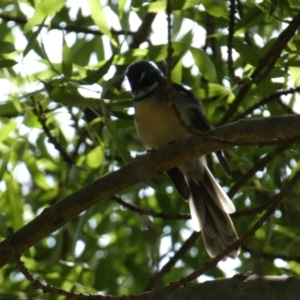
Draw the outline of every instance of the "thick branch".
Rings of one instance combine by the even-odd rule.
[[[175,300],[179,299],[186,300],[198,299],[205,300],[210,300],[214,299],[223,300],[246,300],[250,299],[261,300],[280,300],[297,299],[299,293],[300,279],[295,277],[265,276],[264,277],[256,275],[247,275],[241,274],[228,279],[209,281],[199,284],[189,284],[177,290],[166,293],[161,295],[157,294],[153,298],[149,298],[149,300],[155,299],[156,300]]]
[[[210,135],[216,137],[231,140],[237,141],[237,144],[245,143],[246,144],[250,143],[251,145],[256,144],[264,144],[265,141],[269,141],[277,139],[283,139],[281,140],[291,139],[300,136],[299,124],[300,115],[283,115],[285,116],[273,117],[269,118],[249,119],[243,119],[233,123],[228,124],[210,131],[209,132]]]
[[[293,38],[300,25],[300,11],[293,19],[289,24],[286,29],[282,31],[276,40],[270,48],[260,60],[253,73],[251,76],[251,81],[243,86],[239,91],[235,99],[232,103],[227,111],[224,115],[221,121],[221,125],[222,124],[226,123],[232,116],[238,108],[246,95],[249,91],[253,83],[257,83],[263,79],[267,76],[274,66],[277,60],[280,56],[284,48],[288,44],[289,40]]]
[[[211,138],[205,135],[196,136],[184,141],[169,145],[160,150],[140,157],[131,164],[104,177],[68,196],[51,207],[44,210],[39,216],[22,228],[15,232],[13,240],[16,251],[20,254],[51,233],[60,228],[79,214],[96,204],[107,199],[129,187],[146,180],[168,169],[199,156],[204,155],[222,149],[227,149],[239,144],[255,145],[268,144],[265,142],[277,139],[294,139],[299,136],[300,120],[300,115],[249,120],[244,120],[214,129],[206,133],[216,138]],[[0,267],[12,260],[13,256],[11,252],[8,240],[6,239],[0,243]],[[226,137],[227,141],[219,139]]]
[[[131,48],[129,49],[134,49],[139,47],[141,43],[142,43],[145,41],[149,34],[151,29],[151,26],[156,16],[156,13],[150,13],[148,12],[145,16],[142,22],[142,23],[138,29],[133,35],[133,39],[129,47]]]

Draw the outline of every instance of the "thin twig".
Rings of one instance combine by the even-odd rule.
[[[284,144],[277,147],[272,151],[266,155],[262,158],[247,171],[241,178],[237,180],[228,193],[228,195],[231,199],[235,195],[240,188],[252,177],[253,177],[256,172],[263,169],[264,167],[278,155],[290,147],[290,144]]]
[[[25,277],[36,289],[40,289],[44,293],[48,293],[57,295],[66,296],[68,300],[69,299],[74,298],[75,295],[72,291],[71,293],[61,289],[54,287],[49,284],[46,285],[42,283],[39,279],[33,277],[33,276],[26,267],[24,263],[21,260],[20,254],[17,252],[14,246],[14,233],[12,228],[8,226],[7,231],[7,236],[10,241],[11,251],[13,252],[14,258],[16,262],[18,270],[22,273]]]
[[[141,215],[145,215],[154,217],[155,218],[160,218],[166,220],[187,220],[191,219],[191,217],[189,213],[179,213],[161,212],[157,212],[153,210],[143,208],[124,200],[119,196],[117,194],[110,198],[128,209]],[[231,216],[235,219],[246,216],[252,215],[257,213],[261,213],[264,210],[271,204],[272,204],[272,200],[267,202],[259,206],[253,208],[235,212]]]
[[[269,253],[251,248],[246,245],[243,245],[242,248],[245,252],[249,252],[252,255],[258,255],[264,258],[265,259],[273,260],[276,259],[281,259],[285,261],[294,261],[300,263],[300,256],[298,255],[287,254],[273,253]]]
[[[166,9],[167,19],[168,27],[167,25],[168,33],[168,37],[167,58],[167,68],[166,73],[167,83],[168,99],[174,111],[177,118],[182,126],[187,129],[190,133],[195,133],[199,134],[198,132],[194,132],[194,131],[182,118],[174,99],[173,94],[173,85],[171,76],[172,72],[172,59],[173,51],[174,51],[172,47],[172,19],[171,21],[172,7],[171,0],[168,0]]]
[[[250,209],[246,209],[241,211],[238,211],[230,215],[232,219],[237,219],[243,217],[261,213],[267,208],[271,205],[273,200],[271,200],[264,203],[263,204]]]
[[[128,202],[122,199],[120,196],[114,195],[111,199],[117,202],[130,210],[138,213],[141,215],[146,215],[167,220],[175,220],[173,219],[182,220],[186,220],[190,219],[190,214],[188,213],[180,213],[174,214],[176,213],[161,212],[157,212],[153,210],[147,209],[142,208],[138,206]]]
[[[169,260],[161,269],[160,271],[153,275],[152,279],[151,277],[145,290],[146,291],[148,291],[156,287],[161,280],[164,275],[170,271],[172,267],[176,264],[176,262],[180,260],[186,253],[195,243],[199,237],[200,236],[200,232],[193,232],[187,240],[182,244],[180,248]]]
[[[243,4],[241,0],[236,0],[236,6],[241,20],[242,18],[243,20],[244,12],[244,2]],[[248,45],[252,48],[255,48],[255,44],[249,33],[248,29],[244,34],[245,36],[245,40]]]
[[[232,120],[233,122],[248,116],[248,115],[252,114],[254,110],[259,108],[268,103],[274,100],[280,99],[280,97],[284,95],[293,94],[300,91],[300,87],[298,86],[299,87],[291,88],[286,90],[278,91],[276,93],[269,95],[245,110],[242,114],[240,114]]]
[[[80,147],[84,142],[86,135],[86,133],[84,129],[79,127],[79,118],[77,118],[74,114],[72,110],[72,108],[68,108],[68,110],[74,123],[74,127],[76,130],[76,135],[79,136],[77,141],[73,152],[71,156],[71,158],[74,162],[75,161],[78,155],[78,152]]]
[[[274,66],[277,60],[280,56],[284,48],[295,33],[298,29],[300,25],[300,11],[293,19],[286,28],[286,29],[281,32],[276,40],[271,47],[259,61],[257,66],[250,78],[248,84],[242,86],[235,98],[224,115],[219,125],[221,125],[229,121],[232,116],[236,111],[239,107],[247,94],[254,83],[258,83],[268,76],[268,75]]]
[[[152,13],[148,12],[143,19],[141,24],[137,30],[137,31],[132,34],[132,39],[130,44],[129,45],[129,49],[134,49],[139,48],[140,44],[147,40],[148,37],[151,30],[151,27],[154,20],[156,16],[156,13]],[[116,71],[114,76],[117,76],[124,73],[126,69],[127,65],[116,65]],[[114,88],[119,89],[121,88],[121,85],[124,80],[123,76],[122,78],[121,78],[114,83]],[[112,89],[109,89],[106,94],[105,97],[107,99],[114,99],[115,95],[112,91]]]
[[[235,28],[235,12],[236,14],[235,0],[230,0],[229,11],[229,23],[227,45],[228,51],[227,49],[228,54],[227,63],[230,77],[237,83],[240,84],[242,83],[242,79],[238,76],[235,73],[234,67],[233,64],[233,60],[232,51],[234,47],[233,44],[233,40]]]
[[[69,166],[72,166],[74,162],[73,160],[62,146],[57,139],[51,132],[49,128],[46,123],[46,118],[44,114],[43,109],[39,102],[35,101],[34,97],[32,95],[31,97],[33,104],[34,109],[33,110],[34,113],[37,117],[44,131],[50,142],[60,154],[63,159],[67,162]]]
[[[283,102],[282,98],[280,97],[281,98],[277,99],[277,102],[287,114],[292,114],[290,115],[297,114],[293,109]]]
[[[97,35],[95,36],[100,35],[100,36],[104,35],[104,33],[98,30],[89,28],[85,28],[75,25],[69,25],[63,26],[56,24],[52,23],[50,24],[37,24],[36,27],[42,26],[50,30],[55,29],[68,32],[83,33]],[[27,19],[20,17],[11,16],[9,15],[0,13],[0,19],[7,21],[7,22],[12,21],[16,23],[21,25],[25,25],[28,21]],[[136,33],[128,30],[120,30],[110,29],[111,33],[115,35],[133,35]]]
[[[172,67],[172,59],[173,51],[174,51],[172,47],[172,22],[171,18],[172,10],[171,0],[168,0],[167,3],[166,11],[167,17],[167,25],[168,23],[167,30],[168,45],[167,48],[167,69],[166,71],[168,88],[169,96],[169,98],[172,98],[172,93],[171,95],[172,89],[171,73]]]

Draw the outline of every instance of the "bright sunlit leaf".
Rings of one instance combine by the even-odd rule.
[[[34,14],[33,17],[29,19],[29,20],[26,24],[24,29],[26,33],[27,32],[30,31],[34,26],[40,23],[47,17],[57,12],[62,8],[66,1],[67,0],[42,0],[37,6]]]
[[[104,159],[104,155],[103,148],[102,146],[97,146],[87,154],[86,159],[87,166],[93,169],[95,169],[99,168],[102,164]]]

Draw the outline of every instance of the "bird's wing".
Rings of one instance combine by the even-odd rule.
[[[186,124],[196,131],[204,132],[213,128],[213,127],[204,114],[201,106],[200,102],[192,92],[186,89],[182,86],[174,83],[173,87],[175,92],[175,100],[177,105],[178,103],[178,108],[185,111],[189,116],[189,122],[190,123]],[[231,173],[228,165],[223,155],[222,151],[216,151],[215,153],[224,171],[228,177],[231,177]],[[189,103],[188,109],[186,104],[187,100]]]

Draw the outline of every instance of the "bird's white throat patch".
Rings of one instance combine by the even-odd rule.
[[[149,94],[158,86],[158,82],[156,80],[152,85],[148,86],[145,87],[141,89],[137,89],[133,94],[134,101],[135,100],[140,100],[144,98]]]

